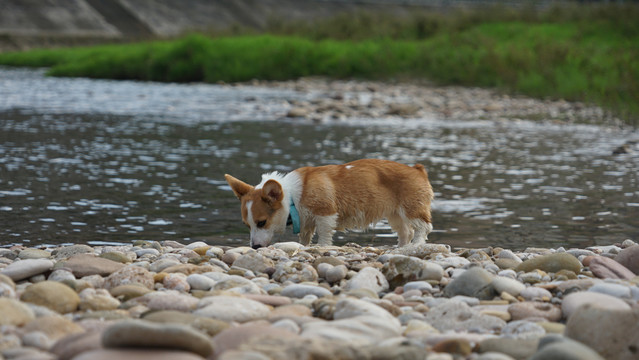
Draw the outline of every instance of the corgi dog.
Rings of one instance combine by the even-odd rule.
[[[425,168],[419,164],[412,167],[388,160],[364,159],[340,165],[330,165],[315,167],[303,167],[286,174],[274,172],[263,175],[260,184],[252,186],[227,174],[225,178],[235,195],[240,199],[242,220],[250,229],[250,246],[255,249],[268,246],[275,234],[284,232],[288,223],[293,222],[294,232],[299,232],[300,242],[307,247],[316,231],[319,245],[331,245],[335,230],[362,229],[384,218],[398,235],[398,246],[425,241],[432,230],[431,217],[431,202],[434,195]]]

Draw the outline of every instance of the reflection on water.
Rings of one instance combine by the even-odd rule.
[[[363,120],[319,125],[301,121],[276,121],[286,112],[285,99],[308,96],[280,90],[251,87],[229,87],[43,78],[41,72],[0,69],[0,245],[121,242],[137,239],[205,240],[212,244],[246,244],[248,235],[240,219],[239,204],[222,179],[224,172],[257,184],[263,171],[289,171],[301,166],[344,162],[365,157],[386,158],[410,164],[419,162],[427,166],[436,194],[433,217],[436,231],[430,236],[431,241],[463,246],[502,246],[516,249],[531,246],[584,246],[639,238],[639,158],[631,155],[612,157],[611,150],[633,134],[587,126],[483,121],[469,122],[448,122],[435,119],[405,120]],[[380,223],[367,232],[337,233],[337,244],[352,241],[375,245],[396,243],[386,223]],[[281,239],[295,240],[289,233]]]

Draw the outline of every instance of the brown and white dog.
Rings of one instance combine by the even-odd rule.
[[[290,215],[299,227],[300,241],[303,245],[309,245],[314,234],[318,232],[318,245],[332,245],[332,236],[336,230],[363,228],[385,217],[398,236],[398,245],[403,246],[411,242],[424,242],[432,230],[431,217],[431,202],[433,198],[433,191],[424,168],[420,163],[412,167],[387,160],[363,159],[340,165],[331,165],[315,167],[303,167],[286,174],[275,172],[263,175],[261,183],[256,186],[249,185],[227,174],[225,178],[235,194],[241,201],[242,220],[250,229],[250,245],[255,249],[268,246],[275,234],[284,232]],[[299,220],[294,218],[299,212]]]

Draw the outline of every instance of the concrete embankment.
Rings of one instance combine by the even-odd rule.
[[[379,10],[407,14],[415,9],[415,5],[336,1],[309,0],[305,1],[291,0],[237,0],[231,1],[211,0],[50,0],[45,2],[34,0],[0,0],[0,51],[22,50],[37,47],[45,47],[90,44],[108,41],[127,41],[139,39],[176,36],[190,31],[203,30],[219,30],[237,27],[264,28],[268,22],[278,19],[295,20],[309,20],[362,9],[374,11]]]

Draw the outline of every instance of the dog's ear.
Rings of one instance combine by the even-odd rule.
[[[234,193],[238,198],[240,198],[249,192],[254,188],[250,185],[245,183],[240,180],[235,178],[229,174],[225,174],[225,178],[227,182],[230,186]]]
[[[272,179],[267,181],[264,185],[262,189],[262,198],[270,203],[282,201],[283,197],[283,192],[280,183]]]

